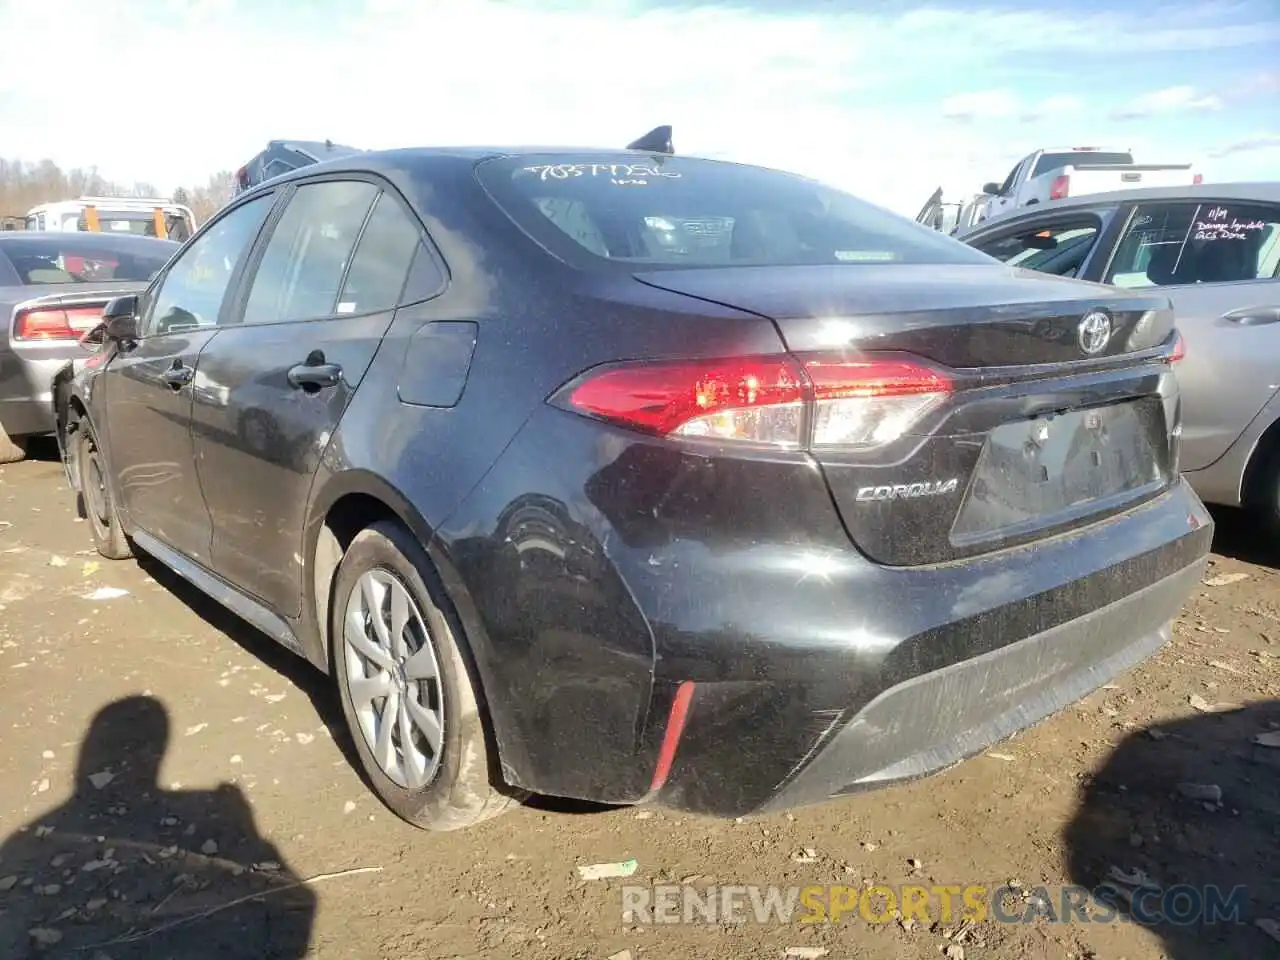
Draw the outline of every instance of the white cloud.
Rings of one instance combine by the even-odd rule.
[[[1025,118],[1054,119],[1055,136],[1070,142],[1089,115],[1072,93],[1049,97],[1019,84],[1019,98],[984,79],[992,62],[1008,54],[1052,55],[1095,50],[1103,33],[1132,59],[1144,50],[1206,50],[1280,39],[1280,24],[1172,10],[1155,28],[1136,13],[1074,14],[1045,29],[1042,13],[927,9],[902,14],[766,12],[725,6],[696,9],[640,6],[640,0],[596,0],[574,9],[550,0],[369,0],[357,16],[328,6],[282,15],[248,0],[58,0],[11,0],[0,4],[0,33],[7,49],[35,49],[73,23],[94,52],[37,72],[13,69],[0,76],[0,151],[72,165],[97,164],[107,177],[150,180],[165,188],[240,164],[274,137],[322,138],[372,148],[412,145],[533,143],[624,144],[659,123],[673,123],[677,149],[792,169],[830,182],[912,215],[939,183],[960,191],[1004,175],[1014,158],[1037,147],[1017,125]],[[940,122],[936,104],[945,98],[951,111],[985,119],[962,127]],[[971,79],[974,92],[948,96],[948,77]]]
[[[1154,115],[1184,112],[1215,111],[1222,109],[1223,105],[1222,99],[1218,95],[1202,93],[1192,86],[1182,85],[1159,90],[1137,97],[1125,106],[1115,111],[1113,115],[1116,119],[1135,119]]]
[[[1208,156],[1216,159],[1263,150],[1273,150],[1280,149],[1280,133],[1253,137],[1223,145],[1211,151]]]

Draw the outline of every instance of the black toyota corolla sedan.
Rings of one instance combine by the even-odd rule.
[[[650,802],[720,817],[797,806],[924,775],[956,762],[1068,705],[1159,649],[1204,566],[1213,524],[1178,472],[1178,338],[1167,299],[1011,269],[961,243],[805,178],[755,167],[631,150],[416,149],[361,154],[307,167],[242,194],[202,228],[144,292],[110,305],[87,364],[57,382],[60,432],[69,473],[105,557],[149,553],[333,678],[369,781],[393,811],[423,828],[455,829],[492,815],[530,792],[621,804]]]

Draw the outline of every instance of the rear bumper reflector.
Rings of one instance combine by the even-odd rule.
[[[664,786],[670,773],[684,728],[695,687],[694,681],[684,681],[678,687],[671,706],[664,737],[661,746],[650,787],[651,792],[656,792]]]

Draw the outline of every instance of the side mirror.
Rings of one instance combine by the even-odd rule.
[[[138,297],[134,295],[128,295],[111,299],[103,310],[103,317],[104,321],[110,321],[118,317],[136,317],[138,310]]]
[[[118,343],[122,343],[136,341],[138,334],[137,318],[131,315],[123,315],[110,318],[106,320],[104,333],[106,339]]]
[[[1000,195],[1000,185],[993,182],[990,182],[985,184],[982,188],[983,193],[987,195],[996,196]]]
[[[136,340],[138,335],[137,313],[138,309],[138,298],[135,294],[116,298],[109,302],[103,312],[104,339],[118,343],[130,342]]]

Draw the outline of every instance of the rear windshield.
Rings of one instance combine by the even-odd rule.
[[[1075,152],[1042,154],[1036,163],[1031,176],[1039,176],[1050,171],[1070,165],[1128,165],[1134,163],[1131,153],[1121,153],[1077,151]]]
[[[807,265],[877,263],[930,264],[990,264],[990,258],[953,239],[846,194],[798,176],[761,168],[693,158],[582,157],[541,155],[487,161],[478,166],[478,176],[490,195],[527,233],[558,257],[582,266],[713,267],[740,265]]]
[[[115,237],[93,234],[42,232],[28,237],[9,234],[0,245],[0,256],[9,262],[22,285],[35,285],[116,281],[150,281],[180,246],[174,242],[156,239]]]

